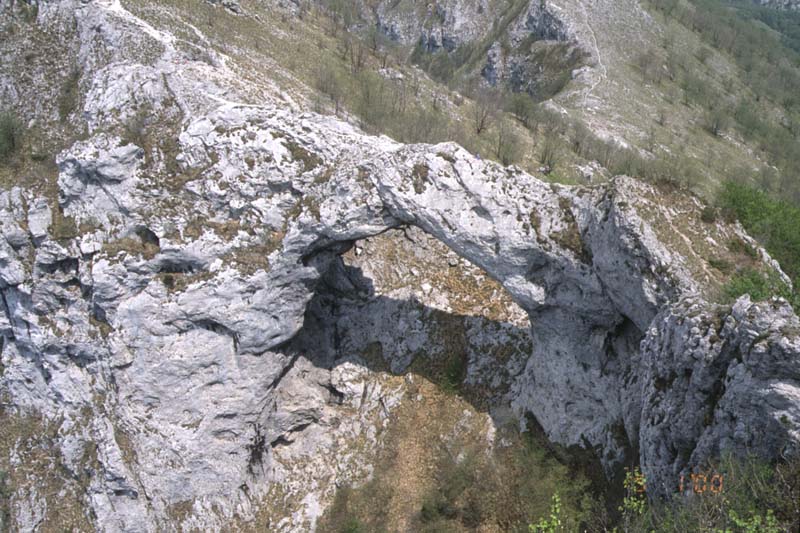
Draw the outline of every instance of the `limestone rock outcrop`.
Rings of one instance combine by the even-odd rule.
[[[728,310],[707,301],[720,276],[707,267],[709,244],[735,240],[757,246],[737,225],[700,223],[700,203],[624,177],[590,190],[552,185],[517,169],[481,160],[454,144],[404,146],[384,137],[372,137],[337,119],[307,113],[271,87],[253,87],[221,57],[196,58],[175,36],[148,25],[116,0],[83,1],[40,2],[39,25],[73,23],[84,95],[80,116],[88,131],[57,155],[56,200],[32,186],[12,186],[0,192],[0,336],[0,417],[5,427],[31,427],[46,438],[38,449],[20,436],[1,441],[14,486],[9,513],[22,531],[68,515],[54,515],[72,497],[82,511],[73,520],[103,531],[156,531],[184,527],[220,531],[267,514],[274,531],[307,531],[329,502],[336,483],[370,471],[366,450],[380,442],[375,429],[397,404],[400,393],[377,375],[381,365],[402,373],[414,353],[447,336],[432,329],[436,311],[375,295],[368,281],[341,258],[365,239],[409,227],[449,247],[455,266],[466,260],[502,285],[530,322],[530,331],[506,321],[469,320],[467,380],[489,383],[520,425],[532,414],[554,442],[593,448],[609,473],[637,453],[656,493],[667,493],[675,477],[725,450],[748,450],[771,458],[800,442],[800,334],[797,316],[782,302],[754,304],[743,298]],[[513,344],[512,354],[492,368],[491,347],[500,342]],[[24,90],[13,71],[3,69],[2,85]],[[386,335],[380,351],[362,339]],[[762,268],[778,266],[759,248]]]
[[[800,3],[795,0],[755,0],[757,4],[765,6],[779,9],[792,10],[800,10]]]
[[[449,56],[454,70],[466,68],[480,76],[491,86],[507,85],[515,91],[526,91],[535,96],[546,95],[558,78],[569,78],[571,71],[580,67],[589,58],[592,49],[581,34],[573,27],[580,22],[571,16],[572,6],[559,6],[537,0],[512,3],[485,1],[478,2],[455,0],[445,2],[423,3],[404,0],[397,2],[378,2],[373,6],[358,2],[343,18],[352,21],[353,29],[374,27],[389,40],[404,45],[417,47],[418,61],[423,65],[435,55],[440,62],[443,56]],[[477,54],[486,47],[485,58]]]
[[[642,369],[642,392],[640,438],[641,460],[658,484],[651,489],[665,495],[674,492],[686,464],[702,464],[702,459],[728,453],[741,457],[753,453],[767,457],[786,457],[792,453],[791,445],[799,438],[796,424],[800,394],[796,379],[796,358],[800,325],[797,316],[788,304],[780,300],[755,305],[744,296],[732,306],[709,306],[705,301],[688,298],[662,311],[653,322],[641,347]]]

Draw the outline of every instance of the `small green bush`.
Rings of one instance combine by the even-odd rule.
[[[355,518],[351,518],[342,528],[342,533],[367,533],[368,530]]]
[[[561,500],[557,491],[552,498],[552,503],[549,516],[545,518],[541,518],[538,522],[529,526],[530,533],[559,533],[564,532],[564,523],[565,519],[561,504]]]
[[[707,206],[702,209],[701,215],[701,220],[706,223],[712,223],[716,222],[717,216],[717,210],[711,206]]]
[[[728,273],[732,270],[733,266],[731,263],[726,260],[718,258],[709,258],[708,262],[710,266],[723,273]]]
[[[497,524],[503,532],[528,530],[528,524],[552,510],[552,496],[558,494],[559,509],[556,513],[564,531],[576,531],[590,519],[591,512],[598,504],[588,493],[589,483],[581,473],[562,463],[540,446],[531,435],[524,433],[520,442],[492,457],[475,451],[468,453],[459,461],[447,453],[443,453],[436,474],[438,484],[429,494],[421,508],[419,517],[425,531],[459,530],[470,529],[489,524]]]
[[[317,526],[317,530],[321,533],[368,533],[385,530],[385,510],[389,504],[389,500],[385,495],[383,487],[377,487],[380,481],[375,481],[368,482],[363,495],[359,490],[346,486],[337,489],[333,502]],[[367,509],[372,513],[370,525],[358,517],[356,513],[363,512]],[[372,490],[376,488],[380,490]]]
[[[5,531],[10,530],[10,498],[12,493],[12,489],[9,485],[7,472],[0,470],[0,531]]]
[[[6,161],[18,149],[21,143],[22,127],[14,112],[8,111],[0,112],[0,161]]]
[[[788,290],[776,275],[770,276],[753,269],[745,269],[734,276],[724,288],[725,295],[728,301],[732,301],[747,293],[755,301],[762,301],[767,299],[776,294],[782,293]]]
[[[79,69],[72,69],[63,83],[61,89],[58,100],[58,106],[59,116],[62,122],[67,120],[70,114],[74,112],[78,107],[80,102],[80,87],[79,85],[81,74]]]
[[[714,136],[720,136],[728,126],[729,122],[729,115],[722,109],[714,107],[708,110],[704,118],[704,126],[707,131]]]
[[[724,482],[721,492],[715,493],[708,491],[688,497],[677,493],[672,500],[649,502],[639,516],[634,519],[624,531],[662,533],[706,532],[711,533],[779,533],[800,531],[800,457],[776,464],[770,464],[753,457],[736,459],[727,454],[712,470],[720,474]]]
[[[135,114],[128,118],[123,127],[122,139],[127,143],[135,145],[144,148],[147,142],[148,110],[145,108],[140,108]]]
[[[758,259],[758,251],[752,246],[748,243],[741,239],[737,237],[732,239],[728,243],[728,249],[732,252],[740,255],[747,256],[753,259]]]
[[[748,232],[760,240],[772,257],[778,261],[783,269],[794,281],[795,288],[800,277],[800,208],[785,201],[774,199],[766,193],[751,186],[727,181],[721,189],[718,201],[726,217],[738,219]],[[770,276],[765,278],[751,271],[744,271],[734,279],[726,290],[728,297],[749,293],[755,299],[763,299],[770,296],[769,291],[784,297],[794,304],[795,309],[800,309],[800,293],[791,291],[782,283]]]
[[[589,496],[589,483],[584,474],[558,459],[529,434],[522,434],[511,446],[501,447],[489,454],[480,446],[466,448],[457,456],[443,445],[433,472],[433,484],[424,495],[416,515],[411,520],[410,527],[412,531],[428,532],[497,530],[515,532],[528,531],[529,524],[547,514],[554,494],[558,494],[559,508],[557,512],[565,533],[581,530],[581,525],[589,522],[598,505],[598,501]],[[319,523],[318,530],[324,533],[391,531],[393,526],[389,521],[386,510],[396,490],[394,478],[379,474],[361,488],[342,487],[338,489],[333,503]]]

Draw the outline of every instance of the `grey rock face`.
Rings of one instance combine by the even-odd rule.
[[[4,301],[1,316],[0,419],[45,420],[56,428],[47,453],[82,483],[73,486],[90,526],[103,531],[161,531],[179,527],[222,531],[267,513],[274,531],[307,531],[329,502],[335,484],[369,472],[368,450],[378,445],[377,429],[399,403],[402,391],[381,376],[376,361],[400,373],[422,347],[439,354],[442,333],[432,325],[451,302],[439,301],[433,286],[419,285],[427,304],[415,305],[408,291],[386,296],[371,292],[369,280],[382,276],[371,247],[357,243],[396,228],[419,242],[436,239],[452,251],[441,267],[470,263],[501,284],[516,303],[509,315],[527,314],[530,332],[516,320],[465,317],[466,381],[490,387],[494,399],[521,422],[531,413],[554,441],[596,448],[609,472],[639,450],[643,469],[657,480],[654,491],[667,491],[673,475],[701,464],[720,451],[748,448],[770,458],[799,439],[800,348],[797,317],[784,305],[739,303],[729,312],[706,302],[703,290],[717,278],[706,267],[698,243],[749,238],[736,226],[699,227],[699,203],[687,198],[665,207],[659,190],[624,177],[592,190],[550,185],[521,171],[480,160],[454,144],[404,146],[384,137],[371,137],[340,121],[301,112],[272,92],[252,94],[225,62],[188,60],[171,34],[153,28],[115,2],[42,4],[41,17],[73,16],[81,44],[82,86],[90,88],[83,112],[89,133],[58,155],[57,203],[20,186],[0,193],[0,290]],[[57,508],[51,494],[67,493],[33,478],[19,479],[11,504],[14,523],[27,530]],[[175,145],[123,142],[114,117],[133,118],[144,103],[161,118]],[[33,460],[21,438],[8,445],[9,465]],[[495,366],[487,352],[510,345],[510,355]],[[374,361],[365,360],[375,341],[382,347]],[[3,86],[20,83],[9,75]],[[669,432],[678,423],[686,432]]]
[[[642,402],[640,434],[641,458],[657,494],[668,494],[676,490],[681,474],[687,474],[687,466],[702,464],[701,457],[714,457],[726,451],[743,457],[751,452],[767,458],[796,454],[798,421],[800,417],[800,385],[797,378],[798,318],[787,304],[780,300],[755,305],[744,296],[731,307],[711,306],[700,300],[687,299],[662,311],[654,321],[642,346]]]
[[[544,56],[563,55],[574,68],[587,53],[585,43],[579,43],[575,32],[570,28],[569,11],[538,0],[532,0],[527,3],[509,3],[486,0],[476,1],[456,0],[426,4],[405,0],[398,2],[379,2],[373,7],[358,3],[357,12],[367,18],[354,25],[375,26],[390,39],[408,46],[417,46],[427,54],[447,54],[460,53],[463,62],[472,50],[488,47],[487,56],[474,66],[475,74],[479,74],[492,86],[507,83],[516,91],[526,91],[536,95],[542,93],[552,74],[543,60]],[[566,44],[566,52],[553,53],[552,47]],[[497,40],[501,34],[506,37],[503,41]]]
[[[800,2],[793,0],[754,0],[757,4],[765,6],[779,9],[792,10],[800,10]]]
[[[451,51],[463,45],[477,42],[486,37],[494,22],[503,18],[510,19],[511,36],[515,42],[527,38],[566,41],[569,37],[569,32],[564,22],[555,15],[551,7],[540,1],[532,1],[525,5],[513,7],[513,11],[501,3],[484,0],[478,2],[459,0],[453,0],[429,5],[420,6],[408,1],[378,3],[375,13],[377,24],[387,35],[404,44],[412,45],[421,40],[431,52],[442,49]],[[365,8],[359,13],[370,13]]]
[[[238,14],[242,14],[242,10],[241,6],[237,0],[207,0],[211,3],[220,5],[234,13]]]

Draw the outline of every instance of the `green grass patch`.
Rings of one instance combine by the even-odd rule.
[[[795,288],[800,280],[800,208],[788,202],[776,199],[754,187],[729,181],[724,184],[719,194],[719,203],[726,217],[738,219],[749,232],[762,242],[766,249],[780,264],[782,268],[794,281]],[[728,298],[747,293],[756,300],[765,298],[773,294],[784,296],[798,309],[800,299],[797,290],[792,291],[774,276],[767,276],[753,271],[745,270],[737,275],[726,288]]]
[[[775,274],[766,274],[753,269],[744,269],[735,275],[723,288],[726,303],[731,303],[741,296],[747,294],[755,301],[763,301],[775,296],[780,296],[786,299],[798,309],[800,302],[799,295],[788,286]]]
[[[766,463],[756,458],[733,459],[728,455],[706,472],[719,474],[722,480],[721,491],[705,490],[687,497],[676,494],[670,501],[649,503],[641,514],[635,517],[628,530],[662,533],[706,532],[713,533],[779,533],[800,531],[800,511],[797,503],[800,499],[800,457],[775,465]],[[694,490],[692,482],[686,481],[690,493]]]
[[[584,476],[558,460],[527,433],[514,438],[513,445],[489,453],[477,446],[456,452],[442,445],[433,475],[434,483],[426,492],[416,515],[411,518],[410,529],[424,533],[443,532],[492,531],[527,532],[529,523],[548,510],[553,494],[560,493],[566,531],[575,531],[591,521],[598,504],[588,493],[589,483]],[[338,489],[333,503],[321,521],[319,531],[330,533],[392,531],[394,524],[387,523],[385,511],[394,490],[393,480],[377,476],[360,488],[344,487]]]

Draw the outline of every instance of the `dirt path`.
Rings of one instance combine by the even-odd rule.
[[[588,108],[587,100],[601,83],[607,79],[607,68],[603,62],[595,32],[589,21],[589,17],[585,3],[581,2],[580,4],[582,11],[585,24],[590,33],[592,40],[592,45],[594,50],[594,54],[597,59],[598,67],[601,71],[600,76],[585,92],[583,100],[583,107]]]

